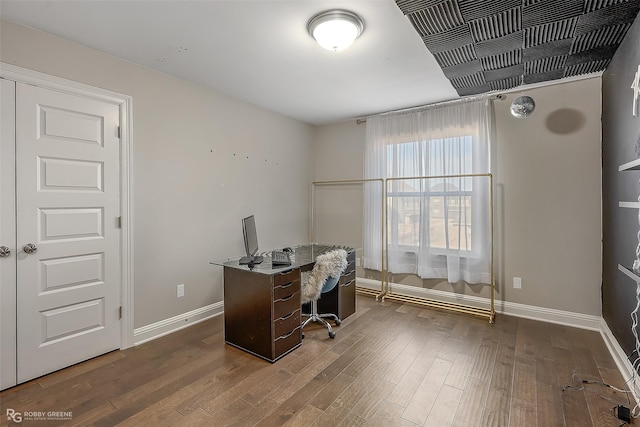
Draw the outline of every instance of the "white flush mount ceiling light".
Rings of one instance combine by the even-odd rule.
[[[307,25],[308,32],[317,42],[322,47],[328,50],[337,51],[343,50],[350,46],[355,40],[364,31],[364,23],[362,19],[354,13],[349,11],[336,9],[322,12],[312,17],[309,21]]]

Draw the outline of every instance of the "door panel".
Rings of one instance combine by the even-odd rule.
[[[117,105],[18,83],[16,87],[17,243],[19,249],[17,265],[17,322],[18,382],[22,382],[118,348],[120,344],[119,308],[120,304],[120,233],[116,220],[120,213],[120,151],[118,133],[120,111]],[[23,248],[28,242],[37,245],[37,252],[29,254]]]
[[[72,256],[41,260],[41,265],[42,269],[40,273],[41,282],[40,293],[54,292],[58,292],[71,287],[100,285],[104,283],[104,253],[79,256]]]
[[[0,246],[7,246],[11,252],[9,256],[0,258],[0,390],[16,385],[16,251],[15,175],[15,83],[11,81],[0,79],[0,226]]]
[[[40,231],[39,242],[47,242],[57,240],[77,241],[80,239],[104,239],[104,216],[102,208],[55,208],[53,209],[41,208],[38,211],[38,228]]]
[[[39,191],[89,191],[101,192],[103,188],[103,184],[102,163],[98,162],[76,161],[41,157],[39,167]]]

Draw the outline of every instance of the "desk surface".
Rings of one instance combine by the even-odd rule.
[[[239,261],[241,257],[229,258],[222,260],[212,261],[211,264],[216,265],[250,271],[269,275],[281,272],[311,264],[315,262],[316,257],[329,251],[336,249],[344,249],[348,252],[354,249],[348,247],[336,245],[320,244],[315,243],[313,244],[301,245],[292,247],[293,252],[290,255],[291,261],[291,265],[279,266],[272,266],[271,259],[271,252],[267,252],[263,253],[264,259],[262,263],[253,265],[240,265]]]

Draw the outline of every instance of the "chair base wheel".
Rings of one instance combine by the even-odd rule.
[[[340,326],[341,325],[341,321],[340,319],[336,319],[334,323],[335,323],[336,326]]]
[[[337,334],[333,331],[329,331],[328,334],[331,339],[334,339],[336,335]]]

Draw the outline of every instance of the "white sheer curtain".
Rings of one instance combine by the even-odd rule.
[[[389,214],[387,229],[389,243],[388,254],[390,273],[417,273],[421,278],[442,278],[454,283],[463,280],[469,283],[490,283],[490,226],[489,177],[477,177],[394,179],[388,180],[386,201]],[[485,174],[490,172],[492,105],[489,99],[471,101],[434,107],[417,112],[382,115],[367,119],[365,154],[365,178],[438,177],[456,175]],[[364,267],[381,271],[381,256],[380,229],[383,219],[380,212],[381,194],[372,187],[365,187],[365,230]]]

